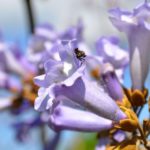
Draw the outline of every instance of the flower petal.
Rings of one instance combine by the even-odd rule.
[[[131,72],[132,82],[133,89],[143,89],[144,85],[144,83],[148,74],[149,67],[150,61],[150,49],[149,51],[150,43],[150,25],[149,21],[150,17],[150,7],[149,3],[144,3],[132,11],[134,12],[126,12],[122,11],[119,9],[114,9],[110,11],[111,16],[110,17],[111,20],[115,27],[119,29],[121,31],[125,32],[128,38],[130,51],[130,68]]]
[[[90,112],[83,111],[79,110],[64,106],[60,105],[58,105],[53,111],[51,115],[50,116],[50,121],[49,125],[56,130],[67,129],[72,130],[83,131],[94,132],[98,131],[105,130],[112,128],[113,124],[113,122],[112,121],[98,116]]]
[[[122,101],[123,95],[123,90],[120,83],[119,82],[118,78],[117,77],[113,68],[114,67],[109,66],[111,67],[107,66],[109,67],[106,66],[104,72],[102,74],[102,78],[104,85],[104,87],[110,96],[115,100],[117,100]]]
[[[51,108],[53,99],[54,99],[54,97],[51,91],[51,90],[53,86],[52,84],[50,87],[46,88],[41,87],[38,92],[38,96],[35,100],[34,108],[39,111],[44,111],[50,108]]]
[[[68,86],[68,88],[66,85],[62,84],[54,86],[54,92],[56,97],[61,95],[65,96],[75,102],[95,113],[103,117],[113,120],[118,121],[121,119],[126,118],[126,116],[119,108],[113,99],[110,97],[95,83],[90,82],[84,78],[79,77],[74,83],[72,86]]]
[[[119,47],[118,43],[119,41],[117,37],[115,37],[111,36],[113,37],[102,37],[97,41],[96,45],[98,53],[98,54],[104,58],[104,62],[108,62],[112,64],[114,67],[116,69],[125,67],[129,62],[129,56],[127,52]]]

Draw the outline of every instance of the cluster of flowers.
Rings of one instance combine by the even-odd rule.
[[[97,150],[110,149],[116,149],[123,150],[130,149],[137,150],[150,148],[147,138],[149,134],[150,124],[149,118],[145,119],[141,125],[138,118],[143,106],[147,104],[148,92],[144,85],[148,72],[150,61],[150,52],[149,48],[150,44],[150,26],[149,22],[150,14],[150,4],[146,1],[131,12],[123,11],[118,8],[109,10],[111,23],[120,31],[126,32],[129,44],[129,53],[125,50],[119,47],[119,39],[113,36],[109,37],[104,36],[99,38],[95,45],[95,50],[91,51],[89,47],[86,45],[82,35],[83,30],[83,26],[80,20],[76,26],[71,27],[63,32],[57,32],[52,26],[45,24],[35,28],[35,32],[32,36],[28,46],[26,55],[21,54],[19,50],[16,46],[8,46],[2,39],[0,42],[0,87],[13,93],[13,98],[1,101],[0,108],[2,110],[8,108],[18,113],[26,111],[34,105],[34,108],[42,113],[37,115],[33,120],[15,124],[15,128],[19,129],[18,134],[20,139],[24,138],[24,133],[33,127],[41,126],[44,124],[48,124],[50,128],[58,132],[62,130],[69,130],[89,132],[98,132],[98,137],[99,141],[95,149]],[[128,89],[123,86],[123,77],[125,69],[129,63],[132,82],[132,88]],[[22,126],[24,130],[20,131]]]

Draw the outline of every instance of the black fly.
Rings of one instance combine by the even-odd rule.
[[[76,58],[80,60],[80,61],[84,60],[84,59],[86,56],[85,52],[80,50],[77,48],[75,48],[74,51],[76,55]]]

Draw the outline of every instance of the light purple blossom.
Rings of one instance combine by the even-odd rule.
[[[116,103],[102,88],[99,83],[90,79],[87,74],[88,70],[86,72],[86,66],[88,65],[89,61],[88,57],[84,59],[79,60],[76,56],[74,50],[77,46],[75,41],[67,42],[69,41],[62,41],[61,45],[58,46],[58,50],[60,59],[59,61],[49,59],[45,64],[45,70],[46,74],[40,76],[35,78],[35,83],[41,87],[39,90],[38,96],[35,102],[35,109],[42,111],[46,111],[44,110],[50,109],[50,118],[49,122],[50,126],[56,129],[68,129],[82,131],[90,131],[94,132],[99,130],[100,131],[106,129],[106,130],[112,128],[113,124],[113,120],[117,122],[122,119],[126,118],[126,116],[119,108]],[[55,104],[57,101],[58,98],[61,104],[63,100],[68,104],[62,105],[58,104],[56,108]],[[79,107],[75,107],[70,105],[70,101],[74,103]],[[65,63],[72,67],[68,68],[67,66],[67,71],[63,69],[65,69]],[[79,122],[78,120],[80,115],[84,116],[83,117]],[[84,117],[85,116],[90,116],[88,117]]]
[[[150,43],[150,25],[148,21],[149,21],[150,11],[150,5],[146,0],[145,3],[141,5],[134,9],[133,8],[133,12],[123,11],[118,8],[113,9],[109,11],[110,13],[110,18],[114,26],[120,31],[125,32],[128,38],[129,45],[130,51],[130,66],[132,82],[133,89],[141,89],[144,87],[144,83],[148,73],[150,61],[150,49],[149,51]]]
[[[126,137],[126,136],[125,132],[121,130],[118,130],[114,133],[113,138],[118,142],[122,142]]]
[[[104,63],[108,63],[112,64],[115,69],[115,71],[121,83],[123,83],[123,76],[125,68],[128,65],[129,61],[129,56],[127,51],[123,49],[119,46],[119,42],[120,42],[118,38],[114,36],[106,37],[104,36],[100,38],[96,43],[96,50],[99,56],[103,58],[102,59]]]
[[[60,39],[63,40],[68,40],[75,39],[79,41],[82,41],[83,39],[83,25],[82,20],[79,20],[76,26],[72,26],[70,27],[65,31],[59,34]]]
[[[104,65],[106,66],[102,73],[102,81],[104,85],[104,88],[111,97],[115,100],[122,101],[124,93],[123,94],[123,89],[120,83],[113,67],[114,66],[112,66],[109,64]]]
[[[46,74],[41,75],[35,78],[34,80],[37,85],[41,87],[38,92],[38,96],[36,100],[35,101],[35,109],[42,110],[48,109],[50,108],[52,104],[52,100],[54,99],[54,95],[52,91],[53,86],[57,83],[64,81],[65,83],[70,85],[75,80],[80,76],[81,76],[83,69],[84,71],[84,66],[79,67],[80,65],[79,62],[80,64],[79,60],[77,60],[73,52],[74,51],[74,47],[76,44],[74,46],[74,41],[72,42],[71,40],[71,43],[61,43],[57,45],[58,56],[60,60],[56,60],[50,59],[46,62],[44,66]],[[65,80],[70,76],[72,76],[71,80]],[[75,74],[73,75],[71,74],[73,74],[75,70],[77,70]],[[78,70],[78,66],[79,68]]]
[[[77,25],[69,28],[62,32],[59,32],[54,29],[50,24],[45,24],[38,26],[35,30],[35,35],[34,33],[29,43],[29,47],[28,45],[27,52],[28,60],[33,63],[39,65],[37,66],[41,68],[45,67],[43,65],[45,61],[51,58],[52,59],[58,59],[57,53],[56,48],[57,50],[57,45],[62,41],[67,40],[65,41],[72,40],[77,40],[81,48],[88,47],[84,44],[83,40],[82,35],[83,26],[81,21],[79,21]]]
[[[11,106],[12,105],[12,101],[9,99],[11,98],[1,97],[0,104],[0,111],[9,109]]]
[[[0,69],[5,71],[8,72],[9,72],[23,76],[25,75],[25,71],[20,64],[15,56],[11,51],[12,50],[10,50],[8,45],[1,41],[0,44]]]
[[[113,100],[118,101],[116,100],[122,101],[123,97],[123,91],[121,83],[120,83],[118,78],[116,74],[115,68],[109,63],[108,62],[106,63],[103,62],[103,58],[99,57],[91,56],[87,56],[86,59],[86,68],[88,71],[88,73],[86,75],[91,74],[89,75],[93,74],[92,76],[97,76],[96,78],[96,82],[98,82],[100,87],[101,86],[104,89],[106,93],[108,93]],[[91,72],[93,72],[93,69],[96,74],[95,75]]]
[[[125,114],[121,111],[113,99],[98,86],[95,82],[89,81],[86,78],[82,77],[78,77],[74,82],[73,84],[69,86],[64,83],[66,82],[62,82],[62,83],[55,86],[54,89],[55,96],[57,97],[61,95],[66,97],[82,106],[92,112],[98,115],[111,120],[118,121],[121,119],[122,119],[126,118]]]
[[[108,62],[112,64],[115,69],[117,69],[121,68],[121,69],[126,66],[128,65],[129,59],[128,52],[120,47],[119,46],[119,39],[117,37],[113,36],[109,37],[101,37],[96,43],[96,48],[97,52],[102,58],[105,63],[109,63]]]
[[[52,111],[50,117],[50,123],[49,123],[52,128],[58,131],[63,129],[72,130],[82,131],[91,132],[97,132],[102,130],[106,130],[111,128],[113,127],[113,123],[112,121],[101,117],[94,114],[90,112],[73,108],[61,105],[58,104]]]
[[[32,75],[36,74],[36,70],[35,66],[34,66],[28,62],[26,57],[25,57],[22,52],[21,54],[21,49],[15,44],[7,44],[3,41],[0,41],[0,69],[3,73],[4,71],[9,77],[11,73],[11,75],[16,75],[21,77],[22,78],[26,78],[29,74],[29,76]],[[28,72],[28,75],[25,73]]]

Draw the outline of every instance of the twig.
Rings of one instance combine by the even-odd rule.
[[[57,132],[53,139],[50,139],[52,140],[47,142],[47,146],[45,150],[56,150],[59,142],[60,141],[61,133],[62,132]]]
[[[28,17],[27,15],[28,19],[28,22],[30,30],[31,34],[32,33],[34,32],[35,20],[34,19],[33,8],[31,0],[24,0],[26,8],[27,13]]]

